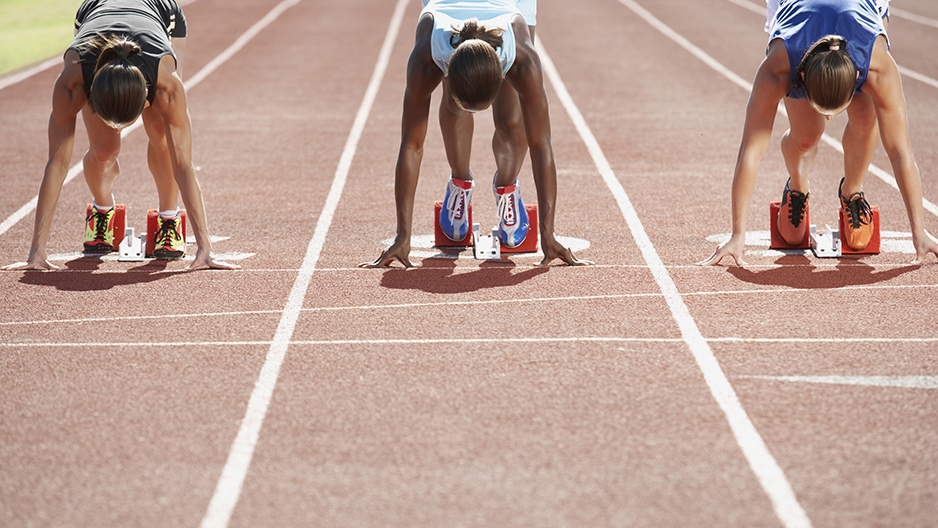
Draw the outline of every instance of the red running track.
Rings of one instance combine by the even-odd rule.
[[[802,253],[767,252],[768,202],[776,200],[787,176],[776,144],[787,124],[781,115],[755,193],[747,267],[697,267],[729,231],[730,184],[750,81],[764,53],[763,6],[750,0],[540,1],[537,33],[549,67],[553,143],[559,169],[557,232],[595,266],[537,268],[534,254],[489,263],[427,247],[447,168],[437,125],[430,126],[414,222],[414,269],[363,270],[356,264],[375,258],[394,235],[393,179],[406,60],[420,3],[381,1],[198,0],[185,5],[191,29],[185,72],[195,133],[195,155],[217,253],[244,266],[237,272],[185,272],[185,262],[128,263],[77,255],[88,193],[79,176],[64,188],[48,246],[62,272],[0,272],[0,525],[27,526],[932,526],[938,518],[938,332],[933,301],[938,281],[934,256],[922,267],[910,267],[908,223],[899,193],[872,172],[863,185],[883,214],[884,251],[877,256],[824,260]],[[55,67],[0,90],[0,180],[0,261],[26,259],[33,215],[10,221],[35,195],[46,156],[45,128]],[[930,52],[938,41],[938,5],[928,0],[893,0],[892,51],[903,70],[913,143],[928,204],[938,203],[938,66]],[[128,206],[130,223],[140,229],[157,193],[146,170],[144,133],[125,138],[115,196]],[[842,155],[825,143],[817,159],[812,191],[813,221],[833,223]],[[474,171],[482,179],[493,171],[490,115],[481,114],[476,126]],[[212,62],[262,19],[265,25],[216,68]],[[494,201],[478,193],[476,219],[494,218]],[[925,228],[938,233],[938,215],[929,209]],[[842,117],[829,124],[830,137],[839,139]],[[521,186],[533,197],[533,180],[526,169]],[[73,164],[87,144],[79,129]],[[880,149],[873,163],[888,172],[889,163]]]

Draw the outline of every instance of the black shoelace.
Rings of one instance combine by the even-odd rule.
[[[95,224],[95,235],[96,239],[104,240],[108,225],[108,212],[99,212],[96,208],[92,208],[92,212],[86,217],[86,223],[94,220]]]
[[[788,197],[790,202],[789,219],[793,226],[798,227],[802,221],[804,217],[808,194],[795,191],[790,191]]]
[[[853,229],[858,229],[861,225],[866,225],[870,223],[872,216],[871,208],[864,196],[862,192],[853,194],[850,200],[846,202],[848,214],[848,220]],[[853,200],[854,195],[859,197]]]
[[[154,239],[160,246],[171,245],[173,239],[180,239],[180,235],[176,229],[176,219],[171,219],[169,220],[162,220],[161,225],[156,234]]]

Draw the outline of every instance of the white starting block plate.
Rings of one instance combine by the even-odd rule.
[[[836,258],[842,256],[841,243],[838,229],[832,229],[829,225],[825,225],[825,229],[818,232],[815,226],[811,224],[810,235],[810,247],[817,258]]]
[[[480,235],[480,224],[474,222],[473,227],[473,249],[475,258],[481,260],[496,260],[501,258],[500,253],[500,246],[497,232],[497,228],[493,228],[490,235]]]
[[[125,261],[136,262],[145,260],[146,233],[142,233],[139,237],[135,236],[135,229],[129,226],[125,231],[125,236],[119,247],[118,261]]]

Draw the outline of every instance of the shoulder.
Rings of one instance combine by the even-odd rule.
[[[791,75],[791,63],[787,48],[783,39],[777,38],[769,43],[763,67],[767,73],[787,83]]]

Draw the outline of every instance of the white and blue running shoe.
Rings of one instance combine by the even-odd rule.
[[[529,218],[521,197],[520,185],[517,181],[512,185],[501,187],[496,187],[493,180],[493,189],[497,200],[498,228],[499,237],[504,247],[513,248],[519,246],[526,238],[529,228]]]
[[[467,235],[471,226],[469,224],[469,209],[473,188],[473,180],[467,180],[455,179],[450,175],[443,204],[440,211],[439,224],[444,234],[452,241],[462,241]]]

